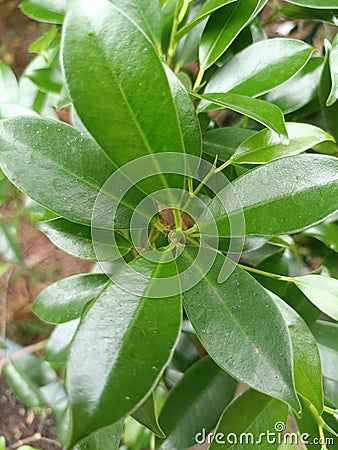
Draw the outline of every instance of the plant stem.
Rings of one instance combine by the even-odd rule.
[[[324,412],[325,412],[331,415],[336,416],[338,414],[338,410],[336,410],[327,406],[324,405]]]
[[[200,243],[189,235],[187,235],[185,236],[187,240],[195,246],[198,247],[200,247]]]
[[[200,68],[198,74],[193,87],[193,92],[195,92],[200,88],[203,78],[205,71],[205,69],[201,67]]]
[[[295,281],[294,278],[280,275],[268,272],[267,272],[254,268],[240,264],[238,264],[239,267],[247,271],[255,273],[261,275],[280,281],[293,282]]]
[[[176,38],[176,34],[178,29],[179,24],[181,23],[184,18],[189,6],[190,1],[184,1],[184,2],[180,11],[179,12],[178,4],[179,6],[178,2],[175,7],[174,17],[173,24],[170,37],[169,45],[167,55],[167,65],[170,66],[176,53],[178,45],[178,42]]]
[[[182,230],[182,219],[181,212],[179,210],[175,209],[173,209],[174,220],[175,222],[175,226],[177,230]]]

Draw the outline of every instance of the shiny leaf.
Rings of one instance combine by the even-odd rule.
[[[78,443],[74,446],[74,450],[108,450],[118,450],[122,431],[122,422],[118,422],[108,426],[92,434],[88,437]]]
[[[320,9],[311,8],[294,5],[288,5],[281,10],[281,14],[284,16],[296,19],[304,20],[317,21],[321,21],[328,22],[336,26],[338,22],[338,9]],[[337,8],[338,4],[337,3],[336,8]]]
[[[289,403],[294,408],[298,411],[298,401],[294,390],[291,351],[291,343],[284,320],[277,307],[262,286],[247,273],[220,254],[217,254],[213,267],[198,284],[182,295],[187,314],[199,338],[212,358],[225,370],[237,379],[260,391]],[[195,260],[197,250],[187,248],[177,261],[181,273],[195,262],[195,271],[204,271]],[[223,284],[217,280],[224,264],[233,271]],[[271,329],[274,329],[274,339],[271,339]],[[205,249],[206,253],[213,251]],[[254,322],[251,317],[256,317]]]
[[[234,152],[237,147],[244,141],[256,133],[251,130],[232,127],[225,127],[208,131],[203,134],[203,153],[206,155],[211,156],[214,160],[216,156],[219,161],[227,161],[231,156]]]
[[[336,279],[324,276],[311,274],[298,277],[295,278],[295,282],[297,286],[315,306],[328,316],[338,321],[338,280]]]
[[[288,0],[288,3],[296,4],[296,5],[314,8],[323,9],[330,9],[337,8],[337,1],[335,0]]]
[[[158,419],[157,419],[155,410],[154,397],[152,392],[139,407],[132,413],[132,417],[150,430],[157,436],[161,437],[161,438],[165,437],[163,432],[158,423]]]
[[[275,132],[267,130],[263,130],[257,133],[253,136],[249,138],[241,144],[231,158],[234,163],[262,164],[290,156],[294,156],[307,150],[312,148],[319,143],[326,141],[333,141],[333,137],[321,129],[308,124],[294,123],[286,123],[286,127],[289,137],[289,143],[286,145],[281,142],[279,137]]]
[[[84,307],[89,301],[96,299],[108,288],[109,280],[107,276],[102,274],[82,274],[62,279],[44,289],[35,300],[32,309],[35,314],[41,319],[47,322],[54,323],[63,323],[80,317]]]
[[[237,0],[235,3],[227,5],[212,15],[207,24],[202,36],[199,49],[199,59],[201,67],[205,70],[212,66],[228,48],[241,31],[260,11],[266,2],[261,0]]]
[[[148,394],[159,378],[169,358],[178,336],[181,323],[181,305],[180,296],[168,298],[150,298],[154,288],[154,279],[158,277],[163,278],[174,276],[176,271],[172,263],[158,264],[139,258],[132,265],[130,269],[122,271],[117,279],[121,282],[123,278],[128,283],[133,285],[131,269],[141,272],[145,278],[137,280],[137,285],[140,296],[129,293],[112,282],[86,313],[75,336],[68,360],[67,381],[67,389],[71,405],[73,429],[71,443],[75,443],[89,434],[122,418],[132,411]]]
[[[181,28],[179,30],[176,35],[177,40],[183,36],[183,35],[187,33],[193,28],[213,13],[224,6],[238,0],[206,0],[203,4],[201,8],[192,20],[187,24]]]
[[[271,130],[275,131],[284,141],[288,142],[288,133],[286,128],[282,111],[274,105],[264,101],[241,95],[228,93],[229,94],[215,93],[211,93],[207,94],[195,96],[200,99],[205,100],[211,103],[201,108],[200,112],[205,112],[220,108],[228,108],[259,122]]]
[[[333,223],[324,223],[308,229],[303,232],[303,235],[313,237],[319,240],[325,244],[328,248],[338,253],[338,225]]]
[[[292,342],[294,365],[295,386],[298,393],[304,398],[310,401],[317,410],[320,415],[323,410],[323,395],[322,380],[321,363],[318,349],[316,341],[311,332],[301,317],[286,303],[276,296],[272,296],[284,318],[289,329]]]
[[[119,167],[138,157],[159,152],[188,152],[199,155],[200,149],[197,144],[191,149],[188,143],[198,144],[200,138],[199,133],[194,136],[189,133],[189,143],[184,142],[184,131],[179,119],[179,107],[175,104],[163,65],[152,44],[128,13],[107,0],[97,0],[94,5],[91,0],[72,0],[67,17],[63,43],[63,62],[69,91],[77,112],[84,125],[109,156],[115,165]],[[180,83],[174,90],[181,102],[183,95],[188,102],[188,96]],[[186,123],[197,125],[195,113],[190,108],[190,116],[185,118]],[[137,55],[138,64],[131,63],[131,55]],[[92,104],[95,104],[95,114],[92,114]],[[126,40],[120,36],[129,36]]]
[[[160,419],[160,423],[166,435],[166,440],[158,440],[157,448],[160,450],[173,450],[171,449],[183,450],[190,447],[196,443],[195,438],[196,434],[204,428],[208,434],[215,426],[221,414],[226,406],[234,396],[237,386],[237,382],[228,375],[221,369],[207,356],[193,365],[186,371],[184,375],[171,391],[166,401],[161,410]]]
[[[264,98],[269,102],[273,103],[279,107],[285,115],[297,110],[305,106],[313,100],[317,98],[318,94],[318,89],[321,73],[323,66],[323,58],[319,57],[311,58],[307,64],[293,77],[289,80],[266,94]]]
[[[92,139],[87,137],[68,125],[59,122],[38,118],[20,117],[0,122],[0,166],[12,183],[35,200],[54,212],[71,220],[89,225],[92,217],[92,210],[97,196],[103,184],[113,171],[113,166],[105,154]]]
[[[249,389],[234,400],[226,409],[216,429],[216,437],[219,432],[218,439],[214,439],[209,449],[211,450],[224,449],[231,449],[235,448],[241,450],[260,446],[264,449],[276,450],[278,445],[277,438],[274,443],[267,439],[266,431],[268,430],[272,433],[276,432],[275,424],[285,424],[287,417],[287,406],[281,402],[256,391]],[[246,437],[241,444],[240,439],[243,433],[247,433]],[[263,436],[259,433],[265,433]]]
[[[233,182],[231,187],[225,187],[207,207],[217,223],[219,236],[230,236],[228,215],[236,219],[242,209],[245,220],[245,233],[249,236],[274,236],[289,233],[293,233],[315,224],[327,217],[338,209],[338,159],[329,156],[306,154],[278,160],[257,168],[248,172]],[[207,214],[202,214],[199,220],[201,231],[208,234],[210,220]],[[227,208],[226,212],[223,205]]]
[[[25,0],[20,4],[20,8],[23,13],[29,17],[35,20],[43,22],[61,24],[63,20],[66,9],[66,0]]]
[[[284,38],[278,38],[258,42],[248,47],[239,53],[219,70],[206,86],[205,93],[220,92],[224,93],[229,92],[249,96],[257,96],[267,92],[278,86],[286,81],[298,72],[308,61],[314,49],[303,42],[296,40]]]
[[[80,321],[79,319],[75,319],[61,324],[56,326],[52,332],[48,340],[45,352],[45,360],[53,364],[61,364],[66,363],[71,343],[77,329]]]

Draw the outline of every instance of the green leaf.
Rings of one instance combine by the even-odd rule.
[[[262,164],[283,158],[296,155],[312,148],[319,143],[326,141],[335,141],[332,137],[323,130],[312,125],[300,123],[294,123],[290,122],[285,125],[289,136],[289,142],[287,146],[280,141],[280,136],[273,131],[263,130],[250,137],[239,146],[230,159],[235,163]]]
[[[180,296],[168,298],[151,298],[152,293],[156,290],[155,278],[165,278],[175,276],[176,270],[172,263],[156,264],[139,257],[127,270],[121,271],[117,279],[119,283],[123,281],[129,286],[135,284],[130,270],[141,272],[144,278],[138,277],[137,281],[138,295],[130,293],[112,282],[86,313],[75,336],[68,360],[67,381],[67,389],[71,405],[73,428],[71,444],[87,436],[92,432],[117,421],[128,414],[139,405],[152,389],[159,378],[170,356],[177,339],[181,323],[181,305]]]
[[[210,17],[202,36],[199,49],[199,59],[201,67],[205,70],[212,66],[229,47],[234,40],[245,27],[260,11],[266,2],[265,0],[237,0],[235,3],[225,6]],[[217,93],[222,91],[213,91]]]
[[[42,222],[38,224],[38,228],[59,248],[68,253],[79,258],[87,260],[96,261],[99,255],[101,261],[105,260],[110,261],[116,259],[116,249],[118,248],[119,253],[122,257],[129,252],[132,246],[130,242],[120,234],[115,233],[115,240],[117,247],[112,245],[111,231],[99,230],[95,230],[95,250],[92,239],[92,230],[90,227],[73,223],[61,218],[57,218],[46,222]]]
[[[54,40],[58,33],[58,31],[57,27],[53,27],[49,31],[45,33],[30,45],[28,51],[31,53],[35,53],[40,54],[40,53],[48,51],[49,48],[51,44]]]
[[[297,286],[315,306],[328,316],[338,321],[338,280],[336,279],[319,275],[311,274],[309,275],[300,276],[295,278],[295,283]]]
[[[323,410],[323,397],[322,378],[321,363],[318,349],[316,341],[310,330],[301,317],[286,303],[273,294],[272,297],[283,316],[289,330],[292,342],[294,365],[294,372],[296,391],[303,397],[310,401],[317,410],[320,416]]]
[[[81,441],[75,445],[74,450],[108,450],[118,450],[122,431],[122,422],[120,421],[116,423],[108,426],[92,434],[88,437]]]
[[[176,39],[180,39],[183,35],[187,33],[193,28],[213,13],[224,6],[238,0],[206,0],[203,4],[201,8],[191,21],[187,24],[180,28],[176,34]]]
[[[313,237],[319,240],[330,249],[338,253],[338,225],[333,223],[324,223],[308,229],[302,233],[306,236]]]
[[[106,275],[100,274],[81,274],[62,279],[44,289],[35,300],[33,305],[32,310],[40,319],[50,323],[62,323],[79,318],[85,305],[90,301],[98,298],[108,288],[109,280]]]
[[[338,24],[338,9],[317,9],[305,7],[294,5],[289,5],[281,9],[281,14],[286,17],[303,20],[317,21],[321,21],[328,22],[334,25]]]
[[[198,95],[193,96],[212,103],[212,105],[208,104],[200,109],[201,112],[205,112],[220,108],[228,108],[253,119],[262,124],[271,130],[275,131],[284,142],[288,142],[288,133],[285,124],[283,113],[278,107],[265,101],[241,95],[228,93],[227,94],[217,93],[208,93],[210,94]],[[216,104],[216,108],[211,106]]]
[[[223,162],[228,160],[234,152],[237,147],[244,141],[255,134],[255,132],[251,130],[233,127],[225,127],[208,131],[203,134],[203,155],[211,156],[214,161],[216,156],[218,160]]]
[[[283,318],[277,307],[262,286],[251,276],[220,254],[215,255],[215,263],[211,269],[198,284],[182,295],[187,314],[198,336],[209,354],[217,364],[237,379],[260,391],[289,403],[294,408],[298,411],[298,402],[294,388],[291,346],[291,341]],[[196,254],[196,249],[187,248],[177,260],[180,273],[191,266]],[[233,271],[223,284],[218,281],[219,274],[223,268],[224,264]],[[194,260],[195,271],[204,271]],[[208,255],[212,250],[204,248],[204,252]],[[274,339],[271,339],[271,329],[273,329]],[[256,317],[254,322],[251,317]]]
[[[66,363],[71,343],[79,324],[79,319],[74,319],[76,320],[69,321],[56,326],[49,337],[45,352],[45,360],[53,364],[62,364]]]
[[[277,38],[258,42],[248,47],[239,53],[221,68],[208,83],[204,93],[217,92],[229,92],[249,96],[257,96],[265,93],[273,89],[286,81],[298,72],[308,61],[314,49],[303,42],[296,40],[284,38]]]
[[[336,368],[338,364],[338,324],[322,321],[318,321],[311,325],[311,329],[317,341],[319,349],[321,360],[324,379],[324,388],[326,396],[332,404],[338,407],[338,376]]]
[[[3,171],[14,185],[38,202],[52,211],[70,220],[84,224],[91,225],[92,211],[96,199],[101,187],[114,170],[112,165],[105,154],[94,141],[70,126],[63,123],[39,118],[20,117],[0,122],[0,165]]]
[[[53,93],[60,94],[64,82],[62,74],[59,68],[41,68],[43,69],[38,69],[33,72],[27,77],[36,84],[41,91],[47,93]]]
[[[160,450],[184,449],[189,448],[196,443],[195,438],[196,435],[203,427],[208,434],[215,426],[226,405],[230,402],[234,395],[237,387],[237,382],[228,375],[221,369],[207,356],[196,363],[187,370],[184,375],[171,391],[161,411],[160,418],[160,423],[167,437],[164,441],[158,440],[157,448]]]
[[[24,0],[19,6],[22,12],[27,16],[35,20],[43,22],[61,24],[63,20],[66,9],[66,0]]]
[[[338,159],[322,155],[305,154],[281,159],[259,167],[245,174],[223,189],[208,205],[209,213],[203,213],[199,219],[199,229],[207,235],[210,224],[210,212],[217,224],[219,236],[227,237],[231,235],[229,224],[229,216],[235,220],[243,212],[245,220],[245,235],[250,236],[276,236],[282,234],[294,233],[319,222],[334,212],[338,209]],[[235,235],[233,229],[231,234]]]
[[[163,65],[152,44],[127,11],[122,11],[107,0],[96,0],[94,9],[92,0],[72,0],[67,17],[63,43],[63,62],[69,91],[77,112],[84,125],[118,168],[131,160],[145,155],[160,152],[188,152],[199,156],[201,147],[188,148],[184,140],[185,132],[179,118],[179,107],[175,104]],[[198,131],[197,119],[183,86],[179,83],[181,92],[176,92],[181,102],[184,95],[189,109],[189,117],[185,117],[185,123],[194,124]],[[138,63],[130,70],[130,55],[137,55]],[[200,134],[192,136],[189,129],[189,141],[199,142]],[[95,114],[92,114],[92,104],[95,104]],[[88,71],[88,67],[96,68]]]
[[[0,436],[0,450],[6,450],[6,440],[4,436]]]
[[[329,62],[331,77],[331,90],[328,98],[326,104],[329,107],[333,105],[337,101],[338,95],[338,35],[337,33],[332,45],[329,56]]]
[[[152,392],[139,407],[132,413],[132,417],[150,430],[157,436],[164,438],[165,436],[163,432],[158,423],[158,419],[157,419],[155,410],[154,397]]]
[[[3,373],[7,380],[12,390],[22,403],[31,408],[38,407],[45,407],[46,405],[45,401],[41,393],[38,385],[31,380],[29,376],[21,367],[16,364],[16,361],[9,361],[3,368]]]
[[[17,104],[19,100],[19,92],[17,80],[15,75],[11,68],[4,63],[0,59],[0,103],[12,103]]]
[[[266,94],[264,99],[276,105],[282,110],[284,114],[288,114],[297,110],[305,106],[318,97],[318,88],[323,67],[323,63],[324,59],[320,57],[310,58],[308,63],[293,77],[289,80]]]
[[[288,3],[296,4],[296,5],[308,7],[318,9],[332,9],[337,8],[337,1],[335,0],[288,0]]]
[[[159,53],[161,49],[162,19],[161,14],[161,9],[158,1],[148,0],[124,0],[122,5],[121,0],[109,0],[116,8],[120,9],[122,13],[127,15],[130,20],[135,22],[140,29],[153,41]]]
[[[18,228],[19,224],[14,221],[10,224],[3,223],[0,222],[0,255],[8,261],[18,264],[23,264],[23,257],[20,249],[18,232],[19,232]]]
[[[277,449],[279,440],[275,439],[275,443],[267,440],[267,431],[278,434],[275,427],[279,424],[285,424],[287,419],[287,406],[281,402],[256,391],[249,389],[238,397],[226,408],[222,417],[217,427],[215,434],[218,438],[214,439],[209,449],[211,450],[224,449],[235,449],[242,450],[261,446],[262,449]],[[241,444],[240,440],[241,435],[245,438]],[[259,433],[266,433],[263,436]]]

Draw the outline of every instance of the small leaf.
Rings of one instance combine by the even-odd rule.
[[[292,233],[302,230],[319,222],[333,213],[338,209],[338,160],[332,157],[321,155],[306,154],[278,160],[259,167],[246,173],[220,192],[208,205],[208,210],[199,217],[199,227],[202,233],[208,235],[211,223],[210,212],[218,227],[219,237],[225,237],[234,236],[234,229],[230,233],[229,217],[234,220],[244,213],[245,223],[245,235],[250,236],[273,236]]]
[[[47,33],[45,33],[30,45],[28,51],[31,53],[35,53],[39,54],[48,50],[51,44],[54,40],[58,33],[58,29],[55,27],[50,29]]]
[[[210,94],[198,95],[194,95],[194,97],[210,102],[219,108],[216,108],[209,104],[201,108],[200,112],[206,112],[214,109],[223,108],[228,108],[253,119],[259,122],[271,130],[275,131],[286,144],[288,141],[288,133],[286,128],[282,111],[276,106],[265,101],[241,95],[228,93],[229,94],[215,93],[208,93]]]
[[[136,408],[154,387],[170,357],[178,336],[181,324],[181,300],[179,295],[169,298],[152,298],[151,294],[156,287],[155,279],[175,276],[177,270],[172,263],[152,263],[140,257],[126,270],[120,272],[118,280],[134,285],[130,269],[143,274],[137,279],[138,295],[131,294],[112,282],[86,313],[76,334],[69,354],[66,385],[71,405],[73,428],[71,442],[73,444],[99,429],[119,420]]]
[[[93,433],[88,437],[81,441],[75,445],[73,450],[108,450],[118,450],[122,431],[122,422],[120,421],[115,423]]]
[[[286,303],[277,296],[273,295],[271,296],[276,303],[285,320],[289,330],[292,342],[294,365],[295,386],[298,393],[304,398],[310,401],[317,410],[320,416],[323,409],[323,397],[322,378],[321,363],[318,349],[316,341],[310,330],[301,317]]]
[[[132,417],[150,430],[157,436],[164,438],[165,436],[163,432],[158,423],[158,420],[156,416],[153,393],[151,393],[139,407],[132,413]]]
[[[85,274],[81,275],[77,275],[62,279],[44,289],[35,300],[33,305],[32,310],[40,319],[50,323],[60,323],[67,322],[71,320],[79,318],[85,305],[90,301],[99,297],[109,285],[109,280],[107,276],[102,274]]]
[[[329,107],[333,105],[337,101],[338,95],[338,35],[337,33],[332,45],[329,56],[329,62],[331,77],[331,89],[330,94],[327,100],[326,105]]]
[[[267,431],[278,434],[275,427],[282,426],[286,424],[288,410],[285,404],[268,396],[253,390],[249,389],[234,400],[225,410],[214,435],[219,437],[213,440],[209,450],[226,449],[235,449],[242,450],[261,446],[265,449],[277,450],[278,440],[274,439],[274,443],[267,439]],[[239,441],[243,436],[243,442]]]
[[[333,223],[324,223],[308,229],[302,233],[306,236],[313,237],[319,240],[330,249],[338,253],[338,225]]]
[[[224,127],[211,130],[203,134],[203,153],[208,156],[211,156],[214,161],[217,155],[217,160],[224,162],[228,160],[234,152],[237,147],[244,141],[255,134],[255,132],[251,130],[239,128],[231,127]]]
[[[267,0],[237,0],[235,3],[227,5],[212,15],[209,20],[202,35],[199,50],[199,59],[201,67],[205,70],[212,66],[229,47],[238,35],[253,18],[260,12]],[[218,93],[223,91],[214,91]]]
[[[298,411],[298,401],[294,390],[291,343],[284,320],[277,307],[262,286],[251,276],[220,254],[215,254],[215,262],[212,268],[199,283],[182,295],[187,314],[199,338],[214,361],[231,375],[258,390],[288,403]],[[178,267],[181,273],[192,266],[196,272],[200,273],[203,269],[195,259],[197,249],[187,248],[177,260]],[[225,265],[233,271],[223,284],[218,281],[219,274]],[[209,249],[204,249],[206,256],[213,250]],[[270,339],[272,327],[274,331],[274,339]],[[256,317],[254,322],[251,317]]]
[[[0,59],[0,103],[18,104],[19,100],[19,92],[17,80],[15,75],[11,68],[4,63]]]
[[[64,16],[66,9],[66,0],[24,0],[19,6],[22,12],[27,16],[35,20],[43,22],[51,23],[62,24]]]
[[[187,33],[193,28],[213,13],[224,6],[238,0],[206,0],[203,4],[201,8],[192,20],[187,24],[178,30],[176,37],[178,39],[182,37],[183,35]]]
[[[43,68],[41,69],[37,69],[31,73],[28,78],[36,84],[41,91],[47,93],[53,93],[60,94],[64,81],[60,68]]]
[[[328,316],[338,321],[338,280],[336,279],[324,276],[311,274],[309,275],[300,276],[295,278],[295,283],[297,286],[315,306]]]
[[[303,42],[296,40],[284,38],[277,38],[258,42],[248,47],[239,53],[221,68],[208,83],[204,93],[217,92],[229,92],[249,96],[257,96],[265,93],[285,82],[294,75],[306,64],[314,50],[314,49]]]
[[[203,427],[208,434],[215,426],[223,410],[233,397],[237,387],[237,382],[233,379],[221,369],[207,356],[199,361],[189,368],[170,392],[168,397],[161,410],[160,419],[160,423],[166,435],[165,441],[158,439],[157,449],[161,450],[184,449],[189,448],[196,443],[195,438],[196,435]]]
[[[273,161],[278,159],[296,155],[312,148],[319,143],[326,141],[334,141],[333,137],[321,129],[309,124],[295,123],[290,122],[285,125],[289,136],[289,143],[286,145],[281,142],[279,137],[275,132],[267,130],[263,130],[257,133],[253,136],[249,138],[241,144],[231,158],[234,163],[261,164]]]

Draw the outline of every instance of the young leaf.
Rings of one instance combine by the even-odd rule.
[[[194,97],[211,102],[200,109],[201,112],[205,112],[220,108],[228,108],[253,119],[259,122],[271,130],[275,131],[284,142],[288,142],[288,133],[285,124],[283,113],[278,107],[265,101],[241,95],[229,93],[225,94],[219,93],[208,93],[210,94],[198,95],[194,95]]]
[[[0,62],[0,103],[4,103],[17,104],[19,101],[19,93],[18,84],[14,73],[11,68],[1,61]]]
[[[309,8],[328,9],[332,9],[337,8],[337,1],[335,0],[288,0],[289,3],[295,4],[300,6],[311,7]]]
[[[321,363],[317,344],[315,339],[308,327],[300,316],[286,303],[277,296],[271,295],[283,316],[289,330],[292,342],[294,365],[295,386],[298,393],[304,398],[310,401],[313,406],[317,409],[319,415],[323,412],[323,395],[322,380]]]
[[[51,23],[62,24],[66,10],[66,0],[24,0],[19,6],[22,12],[27,16],[35,20],[43,22]]]
[[[321,73],[323,68],[324,58],[320,57],[315,58],[311,58],[307,64],[294,76],[289,80],[267,93],[264,97],[265,100],[274,104],[280,108],[285,115],[300,109],[318,97],[318,89]]]
[[[118,450],[120,442],[122,430],[123,421],[120,421],[106,427],[93,433],[89,436],[78,443],[74,446],[73,450],[108,450]]]
[[[208,131],[203,134],[203,154],[211,156],[214,161],[217,155],[217,160],[224,162],[228,160],[234,152],[237,147],[244,141],[255,134],[255,132],[251,130],[238,128],[234,127],[225,127]]]
[[[96,299],[107,289],[110,282],[106,275],[100,274],[85,274],[81,275],[77,275],[62,279],[49,286],[41,292],[35,300],[33,305],[32,310],[40,319],[50,323],[61,323],[70,321],[79,318],[86,304],[90,301]]]
[[[131,18],[127,10],[122,12],[116,5],[106,0],[97,0],[94,8],[91,0],[75,0],[71,2],[66,22],[62,49],[64,69],[70,94],[77,112],[86,128],[118,167],[138,157],[159,152],[189,152],[185,145],[182,127],[179,121],[178,108],[174,101],[163,65],[156,52],[153,45],[133,20],[135,9]],[[193,124],[197,121],[195,113],[190,108],[189,123]],[[130,55],[137,55],[138,62],[130,67]],[[201,149],[197,146],[192,150],[198,157]],[[195,137],[190,134],[190,139],[200,140],[199,133]],[[95,114],[92,114],[92,104],[95,104]],[[121,39],[121,36],[128,36],[128,39]]]
[[[321,321],[317,321],[311,325],[311,329],[317,341],[321,358],[323,377],[324,375],[324,383],[325,395],[334,406],[338,408],[338,375],[336,369],[338,362],[338,348],[337,344],[338,340],[338,324]]]
[[[261,164],[273,161],[278,159],[296,155],[312,148],[319,143],[326,141],[334,141],[333,137],[321,129],[309,124],[297,123],[289,123],[285,124],[289,138],[288,146],[282,143],[279,136],[273,131],[263,130],[257,133],[253,136],[249,138],[241,144],[231,158],[234,163]]]
[[[170,392],[168,397],[161,410],[160,419],[160,423],[166,435],[166,440],[158,440],[157,450],[185,449],[189,448],[196,443],[195,438],[196,435],[203,427],[208,434],[215,426],[222,412],[226,406],[232,399],[235,393],[237,386],[237,382],[228,375],[213,362],[211,358],[207,356],[199,361],[189,368]]]
[[[274,444],[267,440],[266,431],[278,434],[275,426],[281,424],[285,425],[287,418],[287,406],[283,403],[259,392],[249,389],[234,400],[225,410],[215,432],[216,437],[209,448],[210,450],[227,449],[234,449],[243,450],[247,448],[253,448],[261,445],[265,449],[277,449],[278,443],[276,438]],[[239,440],[243,437],[243,443]],[[262,437],[261,433],[266,433]]]
[[[303,42],[296,40],[284,38],[278,38],[258,42],[248,47],[239,53],[219,70],[206,86],[205,93],[220,92],[224,93],[229,92],[249,96],[257,96],[265,93],[285,82],[299,71],[308,61],[314,49]]]
[[[291,341],[283,318],[277,307],[262,286],[252,277],[221,254],[217,254],[213,267],[198,284],[183,294],[183,301],[189,318],[198,336],[209,354],[217,364],[237,379],[242,381],[255,389],[286,402],[298,411],[298,400],[294,389]],[[196,271],[203,270],[194,260],[197,250],[192,248],[187,248],[177,260],[180,273],[190,267],[194,261]],[[217,280],[224,264],[233,269],[231,274],[222,284]],[[275,337],[271,339],[271,328]],[[256,317],[254,322],[251,317]]]
[[[8,178],[21,190],[38,202],[52,211],[72,221],[90,225],[94,203],[103,184],[113,171],[114,167],[106,155],[94,141],[76,130],[70,126],[63,123],[39,118],[20,117],[0,122],[0,166]]]
[[[170,356],[177,339],[181,323],[181,300],[179,295],[169,298],[151,298],[156,278],[163,278],[176,276],[176,269],[172,263],[156,264],[139,257],[130,268],[142,273],[143,277],[136,280],[139,296],[128,292],[114,283],[110,283],[103,293],[90,308],[84,317],[74,339],[68,360],[67,381],[67,389],[71,405],[73,427],[71,444],[74,444],[91,433],[124,417],[137,407],[148,394],[160,376]],[[123,278],[128,282],[128,286],[134,284],[128,269],[119,273],[119,281]]]
[[[176,37],[178,39],[182,37],[183,35],[187,33],[193,28],[213,13],[224,6],[238,0],[206,0],[201,8],[193,19],[187,24],[178,30]]]
[[[332,45],[329,56],[329,62],[331,77],[331,89],[330,94],[327,100],[326,105],[329,107],[333,105],[337,101],[338,95],[338,35],[337,33]]]
[[[297,286],[306,296],[312,303],[324,313],[338,322],[338,280],[336,279],[319,275],[311,274],[309,275],[300,276],[295,278],[295,283]]]
[[[231,186],[226,187],[208,205],[209,213],[203,213],[199,219],[199,229],[207,235],[211,220],[206,217],[211,213],[217,224],[219,236],[227,237],[231,236],[228,216],[236,218],[242,210],[245,218],[245,232],[247,236],[276,236],[282,234],[293,233],[315,224],[327,217],[338,209],[338,162],[336,158],[320,155],[305,154],[278,160],[257,168],[245,174],[233,182]],[[233,236],[236,231],[232,230]]]
[[[158,419],[157,419],[155,410],[154,397],[152,392],[139,407],[132,413],[132,417],[150,430],[157,436],[164,438],[165,436],[163,432],[158,423]]]
[[[235,3],[225,6],[210,17],[202,36],[199,49],[199,60],[202,69],[206,70],[215,63],[228,48],[241,31],[261,10],[267,0],[237,0]]]

